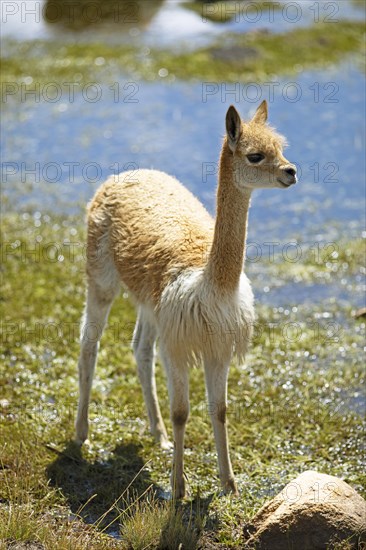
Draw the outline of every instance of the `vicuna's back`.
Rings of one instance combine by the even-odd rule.
[[[89,206],[88,246],[91,258],[98,257],[98,246],[104,234],[108,231],[113,259],[124,284],[139,301],[151,300],[151,295],[157,301],[162,289],[166,286],[169,278],[181,269],[192,267],[202,267],[206,263],[213,236],[213,219],[198,200],[174,178],[162,172],[151,170],[138,170],[126,172],[110,177],[98,191]]]

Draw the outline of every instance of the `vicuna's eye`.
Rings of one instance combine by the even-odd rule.
[[[259,153],[254,153],[252,154],[248,154],[247,157],[248,161],[254,164],[258,163],[264,159],[265,157],[263,154]]]

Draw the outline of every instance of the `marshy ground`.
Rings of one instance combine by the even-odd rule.
[[[245,366],[233,365],[230,373],[228,414],[233,464],[240,491],[240,498],[222,497],[219,493],[214,442],[205,399],[203,373],[200,369],[191,371],[191,415],[186,438],[186,475],[192,497],[179,504],[168,500],[170,456],[156,447],[150,435],[130,343],[135,315],[128,298],[123,295],[115,302],[101,346],[92,399],[90,444],[81,451],[71,444],[77,395],[78,325],[84,297],[84,232],[79,218],[35,214],[3,217],[3,293],[2,378],[1,509],[0,530],[4,541],[33,540],[42,542],[48,548],[178,547],[166,545],[168,538],[185,543],[183,548],[206,547],[225,548],[242,544],[246,523],[262,503],[304,469],[315,469],[341,477],[363,493],[364,377],[363,353],[365,321],[351,315],[357,307],[365,253],[361,240],[348,241],[338,240],[337,252],[325,250],[318,256],[304,248],[302,263],[287,263],[280,257],[247,266],[259,294],[264,277],[273,294],[294,282],[308,288],[331,285],[333,296],[313,303],[283,298],[280,305],[258,304],[256,335]],[[157,379],[164,418],[169,419],[167,393],[162,368],[158,364]],[[121,534],[119,542],[100,533]]]

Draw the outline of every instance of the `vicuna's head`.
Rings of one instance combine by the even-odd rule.
[[[242,121],[234,106],[230,106],[227,112],[226,119],[227,144],[233,156],[234,180],[236,186],[240,189],[271,188],[275,187],[286,188],[296,182],[296,166],[289,162],[283,155],[283,150],[286,140],[266,124],[268,113],[267,102],[262,101],[250,123]]]

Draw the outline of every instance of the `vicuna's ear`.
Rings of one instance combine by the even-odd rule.
[[[268,116],[268,107],[267,102],[265,99],[259,106],[256,111],[255,115],[253,117],[252,122],[263,125],[266,123]]]
[[[227,112],[226,117],[226,130],[227,134],[228,144],[232,152],[235,152],[238,142],[242,132],[242,126],[240,116],[234,106],[230,106]]]

